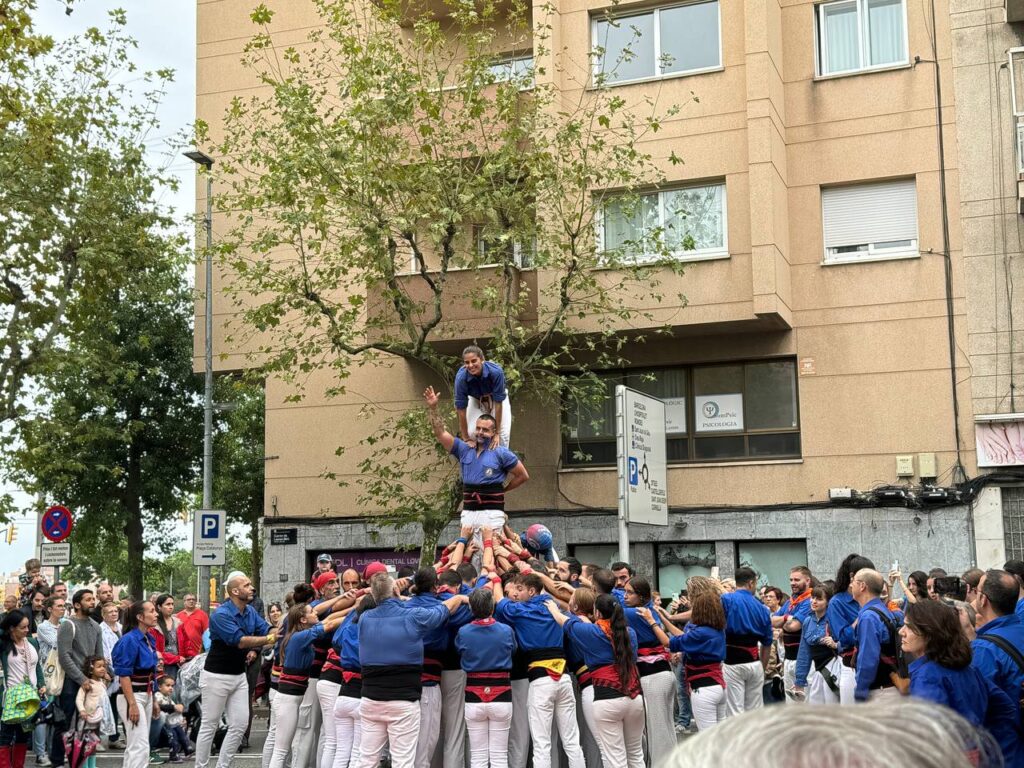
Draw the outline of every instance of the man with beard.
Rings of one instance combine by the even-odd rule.
[[[215,610],[210,618],[210,650],[206,658],[200,685],[203,714],[202,723],[196,742],[196,768],[207,768],[213,744],[213,740],[222,716],[226,716],[228,730],[220,750],[218,762],[219,768],[228,768],[237,750],[248,723],[249,711],[248,683],[245,672],[247,664],[259,649],[274,644],[276,638],[266,621],[250,605],[254,595],[253,583],[244,574],[238,573],[228,580],[226,587],[228,600]]]
[[[781,628],[785,655],[783,680],[788,701],[793,701],[796,665],[802,633],[802,624],[810,613],[810,604],[812,577],[810,570],[804,566],[795,566],[790,573],[791,598],[784,603],[771,619],[773,627]]]

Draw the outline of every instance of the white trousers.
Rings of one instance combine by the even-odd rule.
[[[585,762],[589,768],[602,768],[603,763],[600,748],[596,738],[596,724],[594,718],[593,706],[595,693],[593,686],[588,686],[579,691],[577,700],[581,747],[584,753]]]
[[[840,703],[844,705],[851,705],[855,704],[856,673],[854,668],[843,665],[841,669],[840,680]]]
[[[150,693],[133,692],[133,697],[139,713],[138,723],[133,725],[128,717],[128,702],[123,694],[119,694],[116,699],[118,712],[125,729],[126,739],[126,747],[123,754],[122,763],[123,768],[145,768],[149,762],[150,750],[149,735],[152,713],[153,702]]]
[[[601,750],[603,765],[607,768],[642,768],[645,764],[643,746],[643,739],[645,724],[645,712],[644,699],[641,695],[634,698],[623,697],[593,701],[594,733]],[[668,753],[658,754],[652,751],[652,762],[664,759]]]
[[[219,768],[229,768],[232,759],[236,753],[248,723],[249,711],[249,690],[246,674],[230,675],[213,673],[203,670],[200,680],[200,692],[202,704],[202,723],[197,737],[196,752],[196,768],[208,768],[214,738],[222,717],[226,717],[227,733],[221,747],[217,763]]]
[[[319,701],[321,717],[321,734],[318,767],[323,768],[333,768],[336,749],[336,732],[334,712],[340,684],[319,678],[316,683],[316,694]]]
[[[647,740],[652,765],[662,760],[675,749],[677,743],[674,727],[674,709],[677,693],[675,676],[670,669],[654,674],[641,677],[640,682],[646,709],[646,718]]]
[[[415,768],[429,768],[430,764],[439,736],[442,702],[440,687],[436,685],[428,686],[424,684],[419,702],[420,712],[420,723],[415,754]]]
[[[388,744],[393,768],[414,768],[416,755],[418,733],[420,728],[420,703],[416,701],[379,701],[363,698],[360,704],[360,716],[362,724],[358,768],[376,768],[383,748]]]
[[[530,683],[528,697],[529,728],[533,743],[533,768],[551,768],[551,735],[552,721],[556,724],[570,768],[586,768],[579,738],[579,733],[576,720],[575,701],[570,675],[562,675],[557,681],[547,675]]]
[[[508,768],[508,742],[511,723],[513,706],[511,702],[474,703],[466,702],[464,706],[464,714],[470,749],[470,768]]]
[[[442,670],[440,687],[442,699],[441,716],[441,726],[443,735],[442,762],[443,768],[465,768],[465,747],[467,731],[464,702],[464,692],[467,673],[461,670]]]
[[[316,687],[311,680],[301,704],[292,752],[291,768],[316,768],[317,740],[321,724],[320,709]]]
[[[277,694],[277,689],[270,688],[268,695],[270,706],[270,711],[268,723],[268,730],[263,749],[262,754],[261,768],[269,768],[270,763],[276,743],[276,708],[274,704]]]
[[[743,664],[723,664],[723,672],[726,683],[725,691],[726,695],[727,716],[731,717],[763,706],[764,669],[760,661],[754,661]]]
[[[824,677],[812,664],[808,679],[807,703],[812,704],[839,704],[840,696],[830,688]],[[832,660],[825,668],[834,676],[837,684],[840,680],[842,663],[838,657]]]
[[[786,703],[794,703],[796,700],[791,695],[795,686],[796,660],[785,659],[783,665],[783,674],[784,690],[786,694]]]
[[[335,723],[336,747],[333,768],[348,768],[359,764],[361,736],[361,726],[360,707],[361,699],[347,696],[338,696],[334,707],[333,718]]]
[[[691,689],[691,702],[693,717],[700,732],[720,722],[726,718],[726,709],[725,692],[722,686],[715,685]],[[665,759],[665,754],[658,754],[654,752],[652,746],[652,762],[656,764]]]
[[[509,447],[512,418],[511,399],[506,392],[506,399],[501,403],[502,413],[500,429],[500,444]],[[467,427],[471,438],[475,432],[475,425],[478,418],[486,412],[482,410],[479,400],[469,396],[466,411]],[[495,415],[489,411],[490,415]]]
[[[530,685],[528,679],[512,679],[511,683],[513,704],[513,711],[510,729],[508,748],[509,756],[509,768],[526,768],[529,754],[530,742],[529,709],[529,691]]]
[[[279,691],[273,702],[272,706],[276,711],[276,738],[269,768],[284,768],[296,734],[300,717],[300,713],[305,697],[291,694],[283,694]]]
[[[900,699],[901,695],[898,689],[894,686],[877,689],[870,691],[869,696],[869,702]]]

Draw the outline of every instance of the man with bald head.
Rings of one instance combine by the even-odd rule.
[[[348,568],[341,575],[341,594],[360,588],[361,580],[358,571],[352,568]]]
[[[891,678],[891,673],[896,671],[896,644],[899,640],[898,627],[901,622],[884,604],[880,598],[883,590],[884,580],[880,573],[872,569],[865,568],[858,571],[851,580],[850,592],[860,607],[856,630],[857,640],[855,700],[862,701],[900,695]]]
[[[222,715],[226,715],[228,730],[220,750],[218,764],[219,768],[228,768],[246,729],[249,717],[249,694],[246,667],[262,648],[273,645],[276,638],[268,624],[250,604],[254,596],[254,589],[249,577],[239,572],[232,572],[226,584],[227,600],[211,614],[209,627],[211,643],[200,682],[201,697],[203,708],[202,724],[196,740],[196,768],[207,768],[215,734],[220,723]]]

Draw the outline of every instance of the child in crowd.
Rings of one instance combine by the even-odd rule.
[[[106,694],[107,665],[105,658],[98,656],[88,656],[83,663],[82,671],[86,678],[98,684],[91,685],[88,691],[80,687],[76,697],[76,706],[84,737],[89,733],[93,734],[98,743],[101,724],[104,719],[104,708],[103,704]],[[83,768],[96,768],[96,758],[95,753],[86,759]]]
[[[174,763],[184,762],[184,757],[190,756],[194,751],[185,729],[184,708],[182,704],[174,700],[174,677],[164,676],[159,679],[158,687],[155,697],[162,714],[163,725],[162,730],[167,734],[170,745],[169,762]]]
[[[39,559],[35,558],[31,558],[25,562],[25,572],[19,576],[20,592],[19,607],[24,607],[30,604],[33,594],[40,587],[47,586],[46,579],[41,574],[41,563]]]

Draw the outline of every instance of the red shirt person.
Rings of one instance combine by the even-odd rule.
[[[178,632],[178,650],[180,657],[184,660],[190,659],[203,652],[203,635],[209,626],[209,616],[198,606],[196,595],[187,593],[184,597],[184,609],[178,613],[177,617],[181,623]]]

